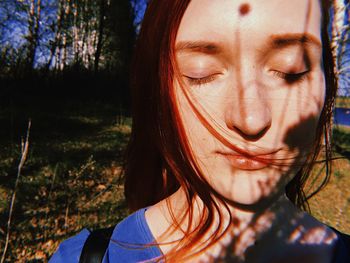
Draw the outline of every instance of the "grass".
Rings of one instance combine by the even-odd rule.
[[[0,159],[0,222],[7,222],[9,202],[13,189],[17,167],[20,156],[20,147],[21,135],[25,135],[25,127],[30,116],[32,124],[28,159],[22,172],[17,193],[11,231],[11,239],[6,262],[46,262],[62,240],[86,227],[95,228],[114,224],[126,216],[127,212],[124,201],[120,168],[121,157],[130,133],[130,118],[117,119],[118,111],[109,105],[94,102],[81,105],[77,104],[55,105],[59,108],[46,109],[18,108],[0,112],[0,125],[5,128],[0,131],[1,144]],[[2,252],[6,227],[2,224],[0,230],[0,251]]]
[[[341,107],[350,108],[350,97],[347,97],[343,96],[341,97],[337,97],[335,102],[336,106],[337,107]]]
[[[334,150],[334,159],[332,162],[332,171],[330,180],[326,187],[309,201],[312,214],[322,222],[334,227],[343,232],[350,234],[350,128],[339,126],[333,130]],[[312,192],[315,188],[315,186],[319,185],[323,179],[325,174],[325,165],[321,163],[317,165],[312,174],[309,183],[306,187],[306,191]],[[323,159],[322,153],[320,159]]]
[[[46,262],[62,240],[77,233],[84,227],[93,228],[109,226],[115,224],[127,215],[127,211],[123,194],[123,179],[120,172],[121,158],[129,136],[131,119],[117,117],[119,111],[109,104],[92,102],[88,103],[67,102],[64,104],[49,102],[44,109],[37,108],[33,110],[33,106],[17,106],[0,112],[0,125],[5,128],[0,130],[0,222],[7,222],[9,202],[13,189],[20,152],[21,137],[25,135],[28,118],[31,117],[32,123],[28,160],[24,167],[17,192],[9,249],[6,262]],[[334,171],[330,181],[326,188],[310,200],[312,214],[321,221],[350,234],[350,156],[350,128],[338,127],[334,132],[338,160],[334,161]],[[313,182],[320,182],[325,167],[319,163],[312,175]],[[0,251],[4,248],[5,223],[0,227]],[[315,186],[309,184],[307,190]]]

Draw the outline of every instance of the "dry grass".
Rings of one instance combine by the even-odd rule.
[[[343,107],[350,108],[350,97],[337,97],[335,103],[336,103],[336,107]]]
[[[333,162],[333,171],[329,182],[327,186],[310,200],[311,213],[318,219],[328,225],[332,226],[341,231],[350,234],[350,160],[342,157],[334,161]],[[320,164],[314,172],[310,181],[315,181],[315,185],[321,182],[324,171],[324,167]]]
[[[93,228],[109,226],[115,224],[127,215],[127,210],[124,202],[122,177],[120,173],[120,159],[130,133],[130,121],[122,125],[116,119],[114,113],[109,110],[88,114],[60,113],[60,116],[46,115],[32,118],[32,134],[28,160],[23,169],[15,206],[13,227],[6,262],[47,262],[49,258],[62,240],[78,232],[85,227]],[[330,181],[326,188],[310,200],[312,214],[321,221],[349,234],[350,232],[350,164],[349,157],[343,157],[334,161],[334,170]],[[9,140],[9,136],[16,138],[13,134],[0,134],[3,139],[0,152],[0,222],[7,222],[9,201],[13,188],[15,169],[20,152],[15,139]],[[349,146],[350,132],[348,128],[338,128],[338,143],[346,153]],[[320,163],[311,176],[316,183],[322,178],[323,168]],[[3,248],[6,226],[0,225],[0,252]],[[10,123],[9,119],[5,119],[0,115],[0,124]],[[20,126],[14,125],[13,130],[21,131]]]
[[[17,196],[14,206],[13,217],[9,246],[5,262],[47,262],[61,241],[78,232],[85,227],[95,228],[113,225],[127,215],[122,188],[123,183],[120,168],[120,162],[130,131],[130,120],[117,118],[115,112],[109,108],[104,108],[100,105],[94,105],[88,104],[86,109],[74,111],[54,113],[46,112],[38,112],[32,119],[32,128],[28,158],[22,170],[21,179],[18,183]],[[0,222],[6,222],[8,217],[9,203],[13,189],[20,151],[18,143],[25,129],[22,124],[27,121],[25,116],[18,116],[17,112],[10,114],[0,112],[0,125],[8,128],[0,130]],[[4,249],[6,230],[5,224],[0,224],[0,253]],[[7,133],[11,128],[18,133]],[[12,121],[9,116],[16,116]],[[126,124],[120,123],[121,119]],[[94,106],[97,110],[91,110]]]

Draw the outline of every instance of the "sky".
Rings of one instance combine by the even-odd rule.
[[[16,10],[16,6],[30,1],[28,0],[0,0],[0,49],[5,46],[10,45],[16,49],[25,43],[25,36],[27,33],[26,12]],[[58,5],[58,0],[42,0],[42,5],[46,7],[42,9],[42,14],[41,29],[48,28],[55,22]],[[48,57],[50,52],[47,46],[50,39],[54,37],[52,32],[49,30],[45,32],[41,31],[40,33],[43,37],[40,41],[41,44],[37,50],[36,65],[44,64]],[[340,78],[340,88],[339,95],[343,95],[347,92],[349,95],[350,83],[350,40],[347,46],[347,54],[345,66],[343,67],[348,68]],[[139,11],[136,14],[134,23],[137,25],[142,21],[146,6],[146,0],[139,0],[135,10]],[[6,13],[17,14],[10,20],[6,17]],[[349,11],[347,14],[346,21],[349,21]]]

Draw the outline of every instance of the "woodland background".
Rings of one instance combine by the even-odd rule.
[[[121,158],[129,137],[131,121],[129,116],[130,102],[128,79],[130,61],[144,11],[147,4],[147,0],[0,0],[0,242],[1,262],[46,262],[62,240],[86,227],[93,228],[109,226],[115,224],[127,215],[123,194],[123,176],[120,172]],[[310,200],[313,215],[322,221],[350,234],[350,127],[337,126],[333,133],[335,158],[333,176],[325,190]],[[333,47],[336,70],[341,86],[336,106],[350,108],[349,0],[334,1],[333,24],[329,29],[333,37]],[[324,166],[321,161],[314,174],[314,179],[306,190],[311,191],[324,172]]]

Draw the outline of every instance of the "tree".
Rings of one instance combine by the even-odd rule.
[[[349,37],[350,31],[349,19],[350,17],[350,5],[349,1],[345,0],[333,0],[333,11],[332,36],[332,40],[331,44],[335,63],[335,73],[338,78],[340,86],[340,95],[350,96],[350,49],[349,51],[350,41]]]
[[[30,71],[34,68],[34,64],[35,60],[36,52],[39,42],[39,31],[41,15],[41,0],[30,0],[30,4],[28,10],[28,34],[26,38],[28,42],[27,61],[27,67]]]
[[[102,48],[103,41],[104,37],[104,32],[106,15],[107,1],[105,0],[100,0],[99,7],[99,17],[98,21],[99,24],[98,29],[98,33],[96,33],[96,37],[97,39],[95,55],[94,60],[94,68],[95,72],[98,72],[100,59]]]

